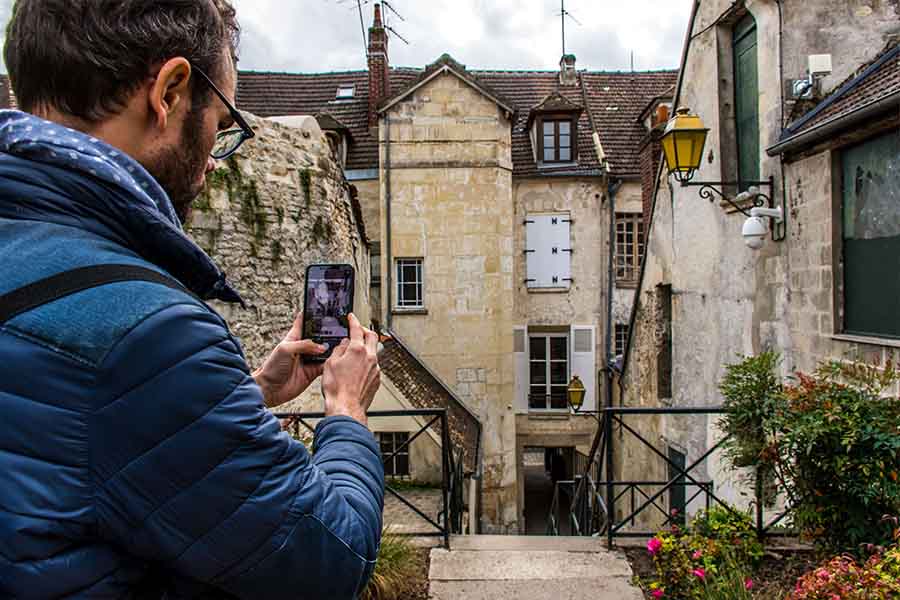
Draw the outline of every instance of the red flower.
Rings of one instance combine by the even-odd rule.
[[[694,575],[700,579],[705,579],[705,570],[702,568],[697,568],[692,571],[693,575]]]

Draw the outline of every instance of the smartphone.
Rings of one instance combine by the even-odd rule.
[[[351,265],[341,264],[322,264],[309,266],[306,271],[303,320],[303,339],[308,339],[325,346],[328,350],[323,354],[304,358],[309,361],[323,361],[330,357],[334,348],[338,346],[342,340],[349,337],[349,314],[353,311],[355,284],[355,270]]]

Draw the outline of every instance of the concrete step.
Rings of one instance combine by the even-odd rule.
[[[508,597],[519,600],[641,600],[644,596],[631,582],[633,572],[623,554],[607,551],[602,540],[595,538],[579,538],[524,536],[453,536],[449,550],[438,548],[431,551],[430,584],[430,598],[434,600],[466,599],[472,600]]]
[[[429,589],[429,600],[496,600],[500,599],[513,600],[643,600],[643,593],[624,579],[567,579],[563,580],[473,581],[432,582]]]
[[[450,537],[450,549],[455,550],[495,551],[502,550],[550,550],[574,552],[607,552],[605,538],[593,537],[534,536],[494,535],[460,535]]]

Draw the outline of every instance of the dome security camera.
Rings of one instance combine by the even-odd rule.
[[[744,223],[742,231],[742,235],[748,247],[754,250],[760,249],[763,245],[767,234],[769,230],[766,218],[773,218],[777,224],[783,222],[783,214],[781,208],[774,209],[764,208],[751,208],[751,215]]]

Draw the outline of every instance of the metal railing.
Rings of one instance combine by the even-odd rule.
[[[443,537],[444,546],[449,548],[449,535],[462,533],[463,525],[463,514],[468,510],[465,504],[463,459],[461,450],[453,448],[449,438],[448,409],[410,409],[406,410],[373,411],[368,413],[368,419],[407,417],[421,418],[425,423],[414,432],[410,432],[408,439],[394,449],[390,455],[382,456],[382,460],[385,465],[402,452],[408,452],[411,444],[430,429],[439,429],[441,444],[441,464],[442,474],[441,497],[441,508],[435,516],[427,514],[428,508],[417,505],[400,491],[392,486],[388,480],[385,485],[385,492],[392,496],[431,526],[434,530],[404,535],[439,535]],[[299,439],[302,426],[314,433],[316,427],[308,421],[325,418],[325,413],[278,413],[276,417],[287,422],[287,427],[293,427],[295,435]]]
[[[647,511],[658,511],[664,519],[657,524],[657,530],[684,518],[685,514],[675,514],[663,506],[665,493],[681,488],[684,492],[683,507],[689,506],[702,495],[707,510],[715,503],[735,513],[733,508],[716,494],[714,481],[699,478],[696,474],[709,458],[725,444],[729,437],[724,436],[691,463],[683,466],[675,462],[634,427],[625,421],[626,416],[644,417],[659,416],[692,416],[725,414],[723,407],[661,408],[608,407],[600,410],[599,427],[588,455],[575,456],[575,480],[557,482],[547,528],[548,535],[559,535],[559,514],[560,488],[570,485],[574,486],[570,507],[572,535],[591,536],[605,535],[608,546],[613,547],[616,537],[652,537],[657,531],[636,531],[637,518]],[[615,480],[615,448],[613,432],[616,426],[622,436],[628,434],[639,443],[639,448],[649,451],[649,456],[658,458],[669,474],[669,479],[639,479]],[[757,483],[755,502],[755,529],[760,538],[786,535],[790,532],[774,531],[791,511],[785,510],[769,521],[765,521],[761,487]],[[621,518],[615,517],[624,500],[627,507]]]

